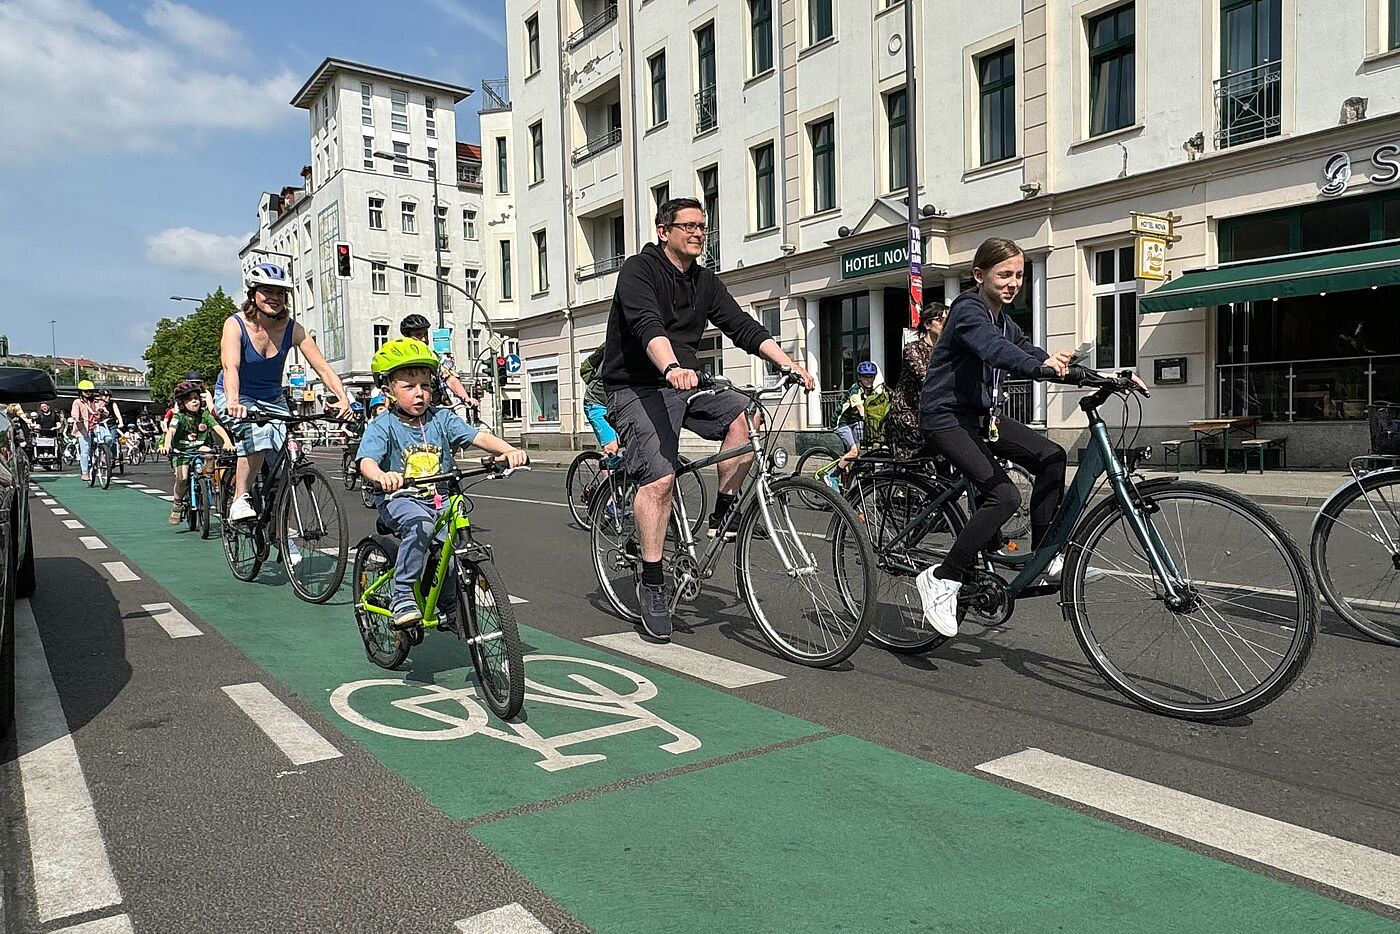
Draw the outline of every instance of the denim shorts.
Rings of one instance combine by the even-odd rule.
[[[270,422],[264,425],[244,421],[235,423],[229,428],[239,456],[246,456],[251,453],[276,451],[281,448],[286,434],[286,425],[281,422]],[[290,412],[283,400],[257,400],[241,398],[250,413],[257,412],[290,417]],[[215,392],[215,411],[222,418],[228,400],[222,390]]]

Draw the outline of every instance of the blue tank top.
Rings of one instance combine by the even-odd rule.
[[[241,315],[235,315],[241,334],[241,350],[239,370],[239,398],[266,401],[282,401],[282,380],[285,362],[294,336],[295,323],[289,321],[278,352],[270,357],[263,357],[252,344]],[[216,390],[224,392],[224,375],[221,369],[216,382]]]

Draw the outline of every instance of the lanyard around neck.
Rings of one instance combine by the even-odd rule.
[[[994,412],[999,410],[1001,405],[1001,389],[1004,376],[1004,371],[991,364],[992,372],[992,408]],[[1004,340],[1009,340],[1006,319],[1006,313],[1003,307],[1000,324],[1002,336]],[[996,315],[989,309],[989,314],[993,324],[997,324]]]

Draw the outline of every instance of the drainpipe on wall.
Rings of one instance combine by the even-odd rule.
[[[567,367],[571,389],[570,450],[577,450],[581,401],[574,348],[574,317],[571,310],[575,287],[572,269],[574,226],[572,207],[572,164],[569,140],[571,133],[560,126],[560,161],[563,192],[562,204],[563,212],[562,238],[563,242],[565,299],[563,311],[569,337],[569,358]],[[572,115],[569,110],[570,89],[573,77],[570,70],[570,53],[564,28],[565,20],[564,0],[556,2],[556,21],[559,25],[560,37],[560,108],[561,124],[566,122],[572,127]]]

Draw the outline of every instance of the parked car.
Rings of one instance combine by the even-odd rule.
[[[15,599],[32,596],[36,586],[36,579],[28,498],[29,464],[20,449],[20,432],[3,410],[8,403],[33,403],[55,399],[57,394],[52,378],[46,371],[30,368],[0,367],[0,736],[7,734],[13,723],[15,687]]]

